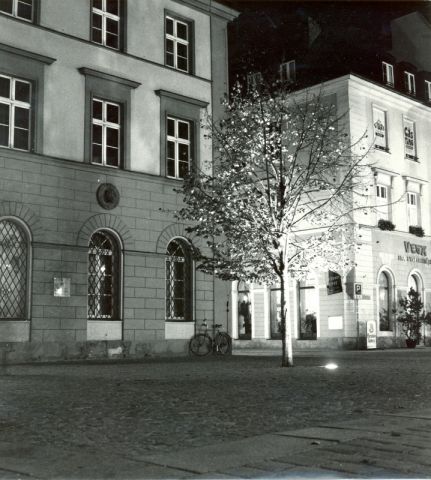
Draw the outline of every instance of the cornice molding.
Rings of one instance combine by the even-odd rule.
[[[141,85],[141,83],[122,77],[105,72],[103,72],[86,67],[81,67],[77,69],[80,73],[86,76],[90,76],[101,79],[106,80],[127,86],[134,89]]]
[[[43,55],[37,53],[22,49],[6,44],[0,43],[0,51],[2,51],[21,56],[27,59],[30,59],[47,65],[51,65],[57,59]]]

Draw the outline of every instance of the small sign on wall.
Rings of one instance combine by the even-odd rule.
[[[71,286],[70,278],[64,278],[54,277],[54,296],[57,297],[70,297],[70,284]]]
[[[377,338],[376,325],[376,321],[372,320],[368,320],[370,321],[367,321],[367,349],[376,349],[377,347]]]

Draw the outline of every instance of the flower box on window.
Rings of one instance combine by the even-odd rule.
[[[392,231],[395,229],[395,225],[389,220],[381,219],[378,220],[378,225],[377,225],[379,229],[384,230]]]
[[[409,233],[413,234],[419,237],[423,237],[425,234],[424,230],[422,227],[418,226],[409,226]]]

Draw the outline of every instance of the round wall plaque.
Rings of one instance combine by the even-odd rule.
[[[109,183],[101,184],[97,190],[97,199],[100,206],[106,210],[110,210],[114,208],[119,204],[120,196],[118,189],[113,185]]]

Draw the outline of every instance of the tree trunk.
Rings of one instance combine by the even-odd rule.
[[[281,323],[282,345],[282,360],[281,367],[293,367],[293,354],[290,318],[289,311],[290,313],[289,302],[289,285],[288,270],[285,265],[283,274],[280,278],[281,300]]]

